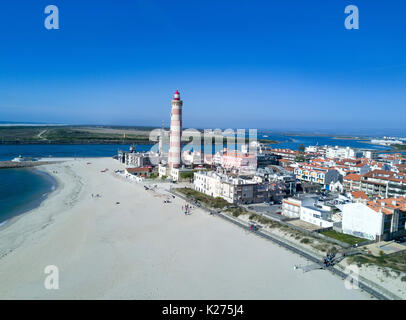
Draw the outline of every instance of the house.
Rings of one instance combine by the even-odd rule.
[[[153,170],[151,166],[147,167],[130,168],[126,168],[125,170],[126,174],[128,174],[134,176],[145,177],[149,177]]]
[[[354,202],[358,202],[365,203],[365,204],[370,200],[368,196],[362,191],[354,191],[350,193],[350,199]]]
[[[193,169],[189,168],[181,167],[183,168],[170,168],[168,165],[164,164],[159,164],[158,169],[158,174],[160,178],[169,178],[173,181],[178,181],[182,180],[182,173],[188,172],[187,173],[193,172]]]

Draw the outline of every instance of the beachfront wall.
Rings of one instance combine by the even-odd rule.
[[[350,203],[343,206],[342,216],[343,214],[342,223],[342,227],[343,233],[367,239],[374,240],[382,235],[383,235],[383,226],[384,224],[383,213],[376,211],[361,203]]]

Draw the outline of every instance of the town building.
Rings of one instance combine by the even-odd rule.
[[[302,206],[300,210],[300,220],[310,223],[317,226],[321,228],[328,228],[333,227],[332,212],[330,211],[324,210],[316,205],[311,205],[313,206]]]
[[[295,151],[290,149],[286,149],[274,148],[270,150],[271,153],[275,155],[280,157],[280,159],[284,159],[292,161],[294,161],[297,155],[298,156],[300,154],[299,151]]]
[[[364,192],[370,196],[377,196],[386,198],[398,196],[406,196],[406,175],[404,174],[383,170],[375,170],[365,174],[361,178],[361,186],[360,191]]]
[[[340,147],[337,146],[333,147],[328,147],[326,150],[326,157],[329,158],[336,158],[343,159],[345,158],[350,159],[354,159],[363,157],[363,152],[357,149],[352,148],[348,147]]]
[[[307,164],[300,164],[297,168],[293,169],[297,180],[302,181],[323,185],[324,189],[329,190],[335,191],[337,187],[336,181],[340,181],[340,185],[342,180],[342,175],[338,171],[333,169],[315,166]]]
[[[282,205],[282,215],[286,216],[290,218],[300,218],[300,210],[303,204],[304,205],[313,205],[320,198],[316,195],[296,195],[296,196],[284,199],[283,198]]]
[[[128,174],[134,176],[145,178],[147,178],[152,174],[153,170],[154,169],[150,166],[146,167],[127,168],[125,170],[126,174]]]
[[[406,235],[405,225],[406,219],[406,199],[402,197],[400,198],[392,198],[382,199],[374,201],[370,201],[366,204],[359,202],[344,205],[343,210],[342,229],[343,233],[348,234],[367,239],[381,241],[386,241]]]
[[[347,174],[343,179],[343,187],[345,192],[361,191],[361,180],[362,176],[358,174]]]
[[[259,182],[254,179],[250,179],[242,177],[227,175],[223,173],[212,171],[201,171],[194,173],[194,189],[212,197],[220,197],[230,203],[241,204],[246,204],[259,203],[273,201],[275,196],[280,196],[279,191],[275,184],[267,182]]]

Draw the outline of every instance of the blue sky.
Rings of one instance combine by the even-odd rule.
[[[184,101],[184,127],[226,127],[267,128],[275,130],[329,130],[345,132],[405,129],[406,72],[406,2],[398,0],[310,0],[246,1],[241,0],[171,1],[164,0],[66,1],[15,0],[1,5],[0,16],[0,121],[20,121],[83,124],[160,125],[163,119],[168,125],[171,94],[178,88]],[[44,26],[44,8],[50,4],[58,5],[60,17],[60,30],[46,30]],[[360,30],[346,30],[344,8],[349,4],[357,5],[360,12]]]

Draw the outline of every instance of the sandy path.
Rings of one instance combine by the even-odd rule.
[[[293,264],[306,264],[305,260],[275,245],[220,219],[198,210],[188,217],[181,212],[182,200],[176,199],[172,204],[165,204],[160,196],[144,189],[141,185],[128,182],[114,176],[113,170],[122,166],[112,159],[101,158],[76,160],[44,167],[51,172],[57,170],[56,178],[64,184],[41,207],[26,214],[0,232],[0,289],[0,298],[91,299],[115,298],[158,299],[369,299],[368,295],[357,290],[346,290],[342,280],[322,270],[306,273],[293,269]],[[44,268],[48,265],[57,265],[60,273],[60,290],[46,290],[44,286]],[[92,198],[91,194],[99,193],[102,198]],[[111,169],[104,174],[99,171],[105,168]]]

